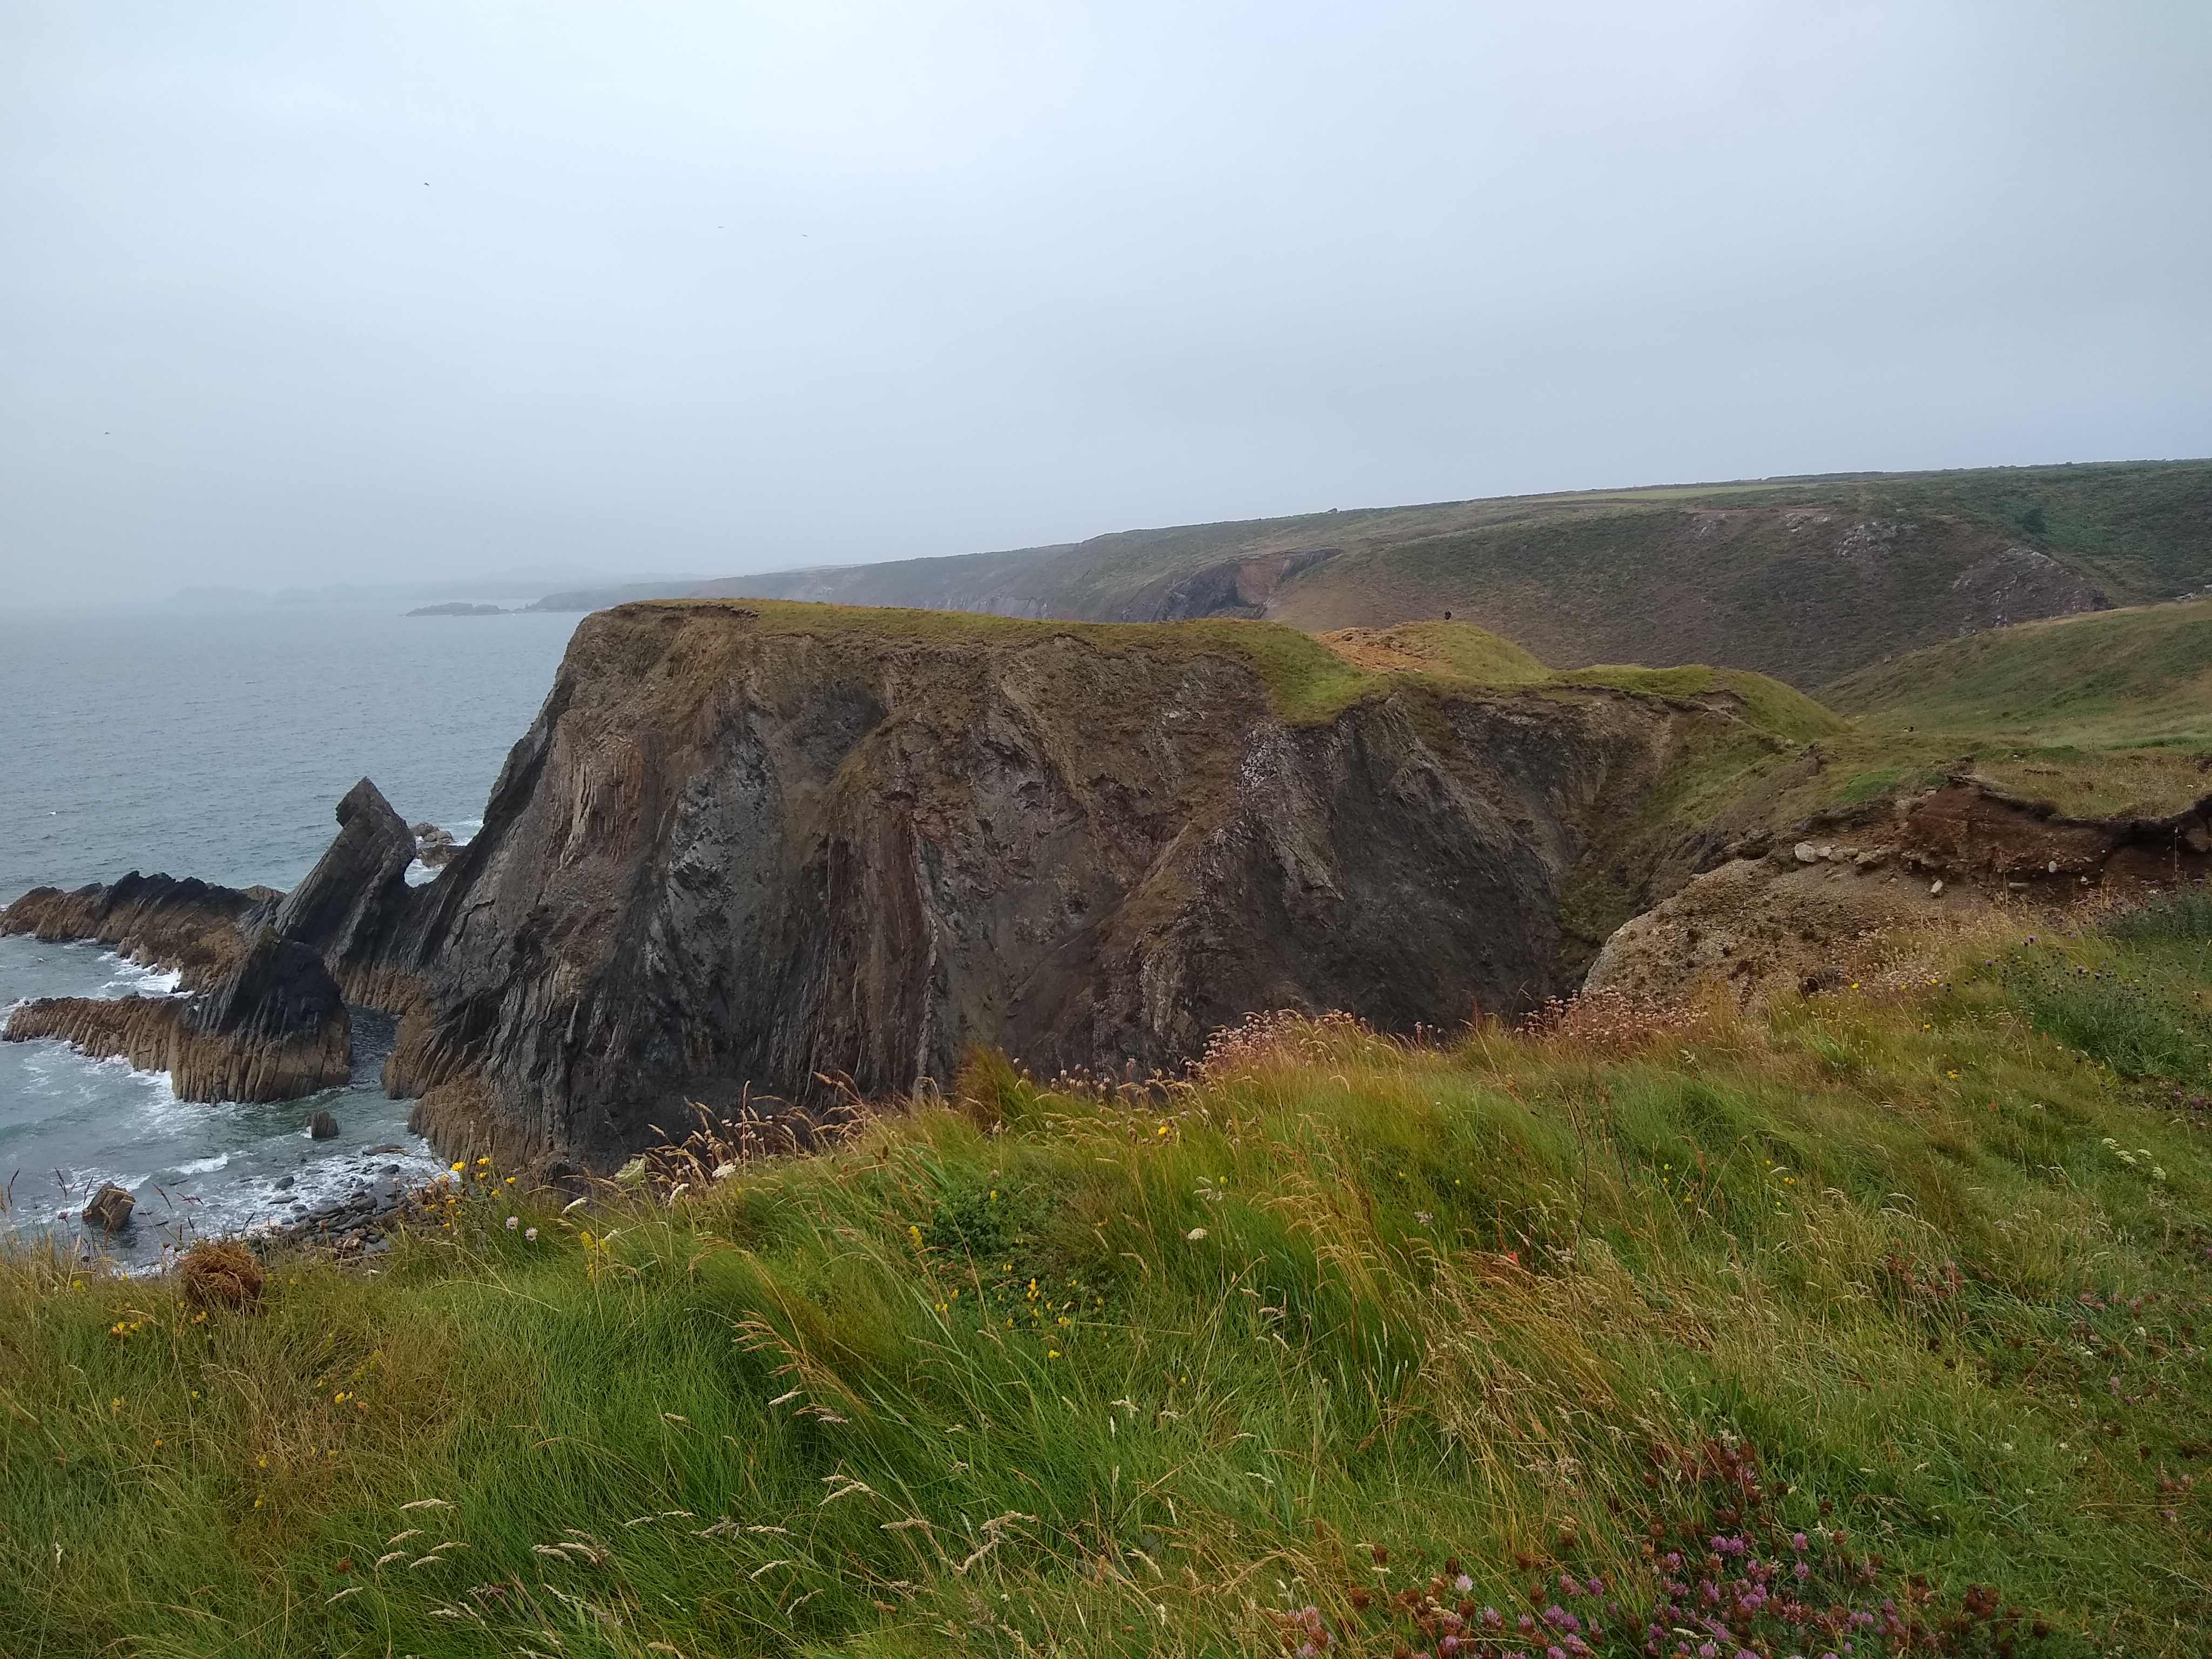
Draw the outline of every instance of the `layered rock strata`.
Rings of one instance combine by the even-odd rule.
[[[228,975],[199,996],[38,999],[16,1006],[4,1028],[8,1042],[58,1036],[95,1058],[123,1056],[137,1069],[167,1071],[179,1099],[258,1102],[294,1098],[348,1081],[352,1059],[349,1019],[336,984],[316,953],[265,927],[246,945]]]
[[[416,987],[386,1079],[394,1094],[422,1096],[416,1122],[450,1149],[605,1164],[748,1090],[803,1104],[942,1085],[972,1045],[997,1045],[1043,1074],[1064,1066],[1176,1068],[1218,1027],[1265,1007],[1347,1008],[1393,1030],[1460,1023],[1477,1006],[1510,1012],[1567,989],[1614,921],[1692,872],[1696,848],[1614,872],[1594,867],[1677,761],[1735,718],[1728,710],[1576,686],[1505,690],[1424,681],[1364,681],[1309,639],[1274,628],[1109,629],[793,606],[684,602],[621,607],[583,623],[539,720],[511,756],[477,836],[402,916],[380,971]],[[1584,939],[1567,899],[1612,884],[1624,906]]]
[[[112,884],[93,884],[70,892],[51,888],[34,889],[0,912],[0,933],[29,934],[48,943],[85,939],[106,945],[136,962],[178,970],[181,988],[192,989],[214,983],[235,968],[255,927],[273,915],[284,895],[264,886],[239,890],[161,874],[146,876],[134,871]]]

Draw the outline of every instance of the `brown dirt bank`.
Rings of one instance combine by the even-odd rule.
[[[1765,858],[1735,860],[1701,876],[1614,933],[1592,965],[1585,987],[1659,1000],[1680,996],[1698,984],[1723,983],[1745,1001],[1828,988],[1861,970],[1880,949],[1914,935],[1970,924],[1998,906],[2055,911],[2087,898],[2201,879],[2212,870],[2212,796],[2171,818],[2095,820],[2064,817],[2049,805],[2002,793],[1972,777],[1956,777],[1942,787],[1892,804],[1887,811],[1776,846]]]

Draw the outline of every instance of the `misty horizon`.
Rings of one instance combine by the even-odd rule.
[[[2212,108],[2197,93],[2212,21],[2200,9],[1875,5],[1837,14],[1717,0],[1661,15],[1622,4],[1528,15],[1502,9],[889,7],[392,9],[371,16],[27,4],[0,21],[0,211],[13,251],[0,286],[0,603],[484,582],[524,569],[571,570],[579,582],[720,577],[1060,544],[1123,530],[1519,495],[1822,474],[2194,457],[2212,453],[2212,223],[2191,207],[2212,150]]]

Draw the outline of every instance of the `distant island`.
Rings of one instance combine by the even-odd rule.
[[[504,615],[509,612],[496,605],[461,602],[449,602],[416,608],[404,613],[407,617],[445,617]]]

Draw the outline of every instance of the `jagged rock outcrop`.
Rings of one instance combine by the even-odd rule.
[[[264,926],[245,948],[229,973],[202,996],[36,999],[16,1006],[6,1024],[4,1041],[60,1037],[94,1057],[124,1056],[137,1069],[167,1071],[179,1099],[270,1101],[292,1098],[346,1082],[351,1066],[350,1024],[336,983],[316,953]]]
[[[404,873],[416,856],[416,840],[410,828],[370,781],[362,778],[342,799],[336,811],[340,831],[306,878],[284,897],[273,919],[276,933],[315,951],[347,988],[382,955],[414,906]],[[353,991],[358,1000],[374,1001],[380,999]]]
[[[1950,585],[1961,603],[1957,632],[1966,634],[2031,620],[2111,609],[2110,602],[2079,574],[2036,549],[2015,545],[2003,548],[1966,567]]]
[[[1589,867],[1721,710],[1591,687],[1497,689],[1401,681],[1324,697],[1320,684],[1359,677],[1304,635],[1239,624],[1144,630],[684,601],[622,607],[582,624],[539,720],[511,757],[477,836],[434,884],[384,964],[419,987],[386,1075],[393,1093],[422,1095],[416,1122],[451,1149],[608,1164],[685,1119],[687,1100],[723,1107],[746,1089],[803,1103],[831,1096],[830,1078],[875,1097],[945,1081],[970,1044],[998,1045],[1044,1073],[1066,1065],[1176,1066],[1218,1026],[1264,1007],[1349,1008],[1393,1029],[1463,1021],[1476,1005],[1509,1012],[1571,988],[1616,914],[1584,943],[1573,932],[1570,892],[1689,875]]]
[[[17,1006],[0,1036],[13,1041],[60,1037],[94,1057],[124,1056],[137,1068],[167,1071],[181,1099],[265,1101],[298,1097],[348,1080],[352,1048],[341,975],[361,979],[368,1001],[394,994],[373,963],[389,941],[402,937],[410,900],[404,872],[414,855],[415,837],[373,784],[364,778],[338,804],[339,834],[306,880],[289,895],[262,887],[240,890],[135,872],[109,886],[33,890],[0,912],[0,933],[30,933],[47,941],[88,939],[107,945],[142,964],[178,970],[180,998],[39,999]]]
[[[213,983],[235,969],[253,929],[273,915],[283,895],[264,886],[238,890],[163,874],[146,876],[134,871],[112,884],[92,884],[70,892],[49,887],[32,890],[0,912],[0,934],[28,934],[45,941],[92,940],[106,945],[136,962],[179,971],[181,988],[192,989]]]

